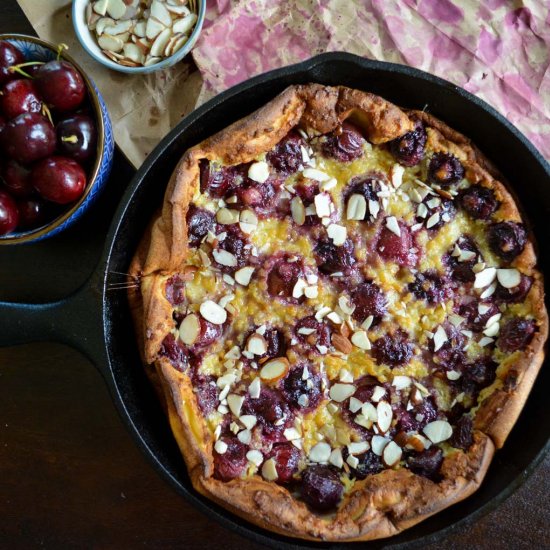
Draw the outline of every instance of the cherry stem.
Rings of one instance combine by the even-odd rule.
[[[68,50],[69,48],[69,46],[68,45],[64,43],[60,43],[58,46],[57,61],[58,61],[61,59],[62,53],[64,50]]]
[[[42,114],[48,118],[52,125],[53,125],[53,120],[50,109],[48,107],[44,102],[42,105]]]
[[[75,135],[71,135],[73,136],[62,137],[61,140],[63,142],[68,142],[74,144],[78,143],[78,137]]]

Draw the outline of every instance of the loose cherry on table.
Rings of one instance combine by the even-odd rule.
[[[61,204],[67,204],[79,198],[82,194],[86,185],[86,174],[80,165],[74,160],[66,157],[58,156],[52,156],[41,161],[35,165],[31,173],[31,178],[36,189],[43,198],[49,201]]]

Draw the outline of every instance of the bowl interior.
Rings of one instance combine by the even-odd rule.
[[[126,67],[114,62],[104,54],[98,44],[94,33],[88,27],[86,20],[86,7],[89,3],[89,0],[73,0],[72,13],[73,23],[77,37],[83,47],[96,61],[113,70],[129,74],[146,74],[155,72],[169,67],[183,59],[190,51],[194,45],[200,33],[205,16],[206,6],[205,0],[198,0],[198,18],[194,28],[186,44],[173,55],[154,65],[147,67]]]
[[[451,84],[419,71],[400,66],[370,61],[346,54],[326,54],[302,64],[275,71],[251,80],[219,96],[184,119],[153,152],[135,177],[122,202],[108,240],[104,286],[104,328],[112,380],[112,390],[122,415],[139,445],[155,466],[179,492],[200,509],[223,524],[260,543],[277,548],[342,548],[347,545],[299,541],[268,532],[243,521],[193,490],[182,459],[156,398],[142,370],[136,367],[140,361],[132,331],[128,329],[132,322],[124,292],[105,292],[106,284],[117,279],[110,272],[126,272],[145,227],[162,201],[166,182],[184,150],[263,105],[289,85],[312,82],[330,85],[344,85],[376,93],[404,107],[421,109],[428,105],[428,110],[471,138],[506,175],[518,195],[539,239],[541,268],[550,272],[550,248],[545,239],[550,208],[550,171],[542,159],[522,136],[485,104]],[[452,529],[473,520],[502,502],[528,475],[544,455],[550,435],[550,419],[546,391],[550,383],[550,369],[543,367],[523,412],[503,449],[497,453],[482,486],[472,497],[428,519],[395,537],[364,544],[369,548],[410,548],[447,536]]]
[[[105,128],[99,100],[99,93],[92,82],[83,70],[70,56],[63,52],[61,57],[72,63],[84,78],[88,94],[88,99],[92,108],[97,130],[96,158],[93,164],[88,168],[87,173],[89,181],[83,195],[71,206],[64,209],[54,218],[41,226],[24,231],[16,231],[4,236],[0,236],[0,244],[7,244],[23,242],[27,242],[43,236],[53,230],[71,217],[85,201],[96,179],[104,154],[104,138]],[[0,35],[0,40],[7,40],[22,51],[27,61],[33,60],[46,62],[56,59],[58,54],[57,47],[42,40],[34,37],[28,37],[21,35]]]

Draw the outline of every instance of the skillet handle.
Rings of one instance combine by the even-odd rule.
[[[72,295],[55,302],[39,304],[32,304],[5,302],[0,302],[0,347],[39,341],[54,341],[63,343],[75,348],[83,353],[100,369],[105,365],[104,356],[105,351],[103,331],[101,299],[93,289],[94,285],[88,281]]]

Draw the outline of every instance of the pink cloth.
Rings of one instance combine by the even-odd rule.
[[[527,0],[520,3],[509,0],[212,0],[207,0],[207,17],[202,34],[194,50],[194,58],[204,78],[207,96],[212,96],[250,77],[275,68],[298,62],[325,51],[346,51],[374,59],[411,65],[449,80],[483,99],[500,111],[530,139],[546,158],[550,159],[550,5],[548,0]]]

